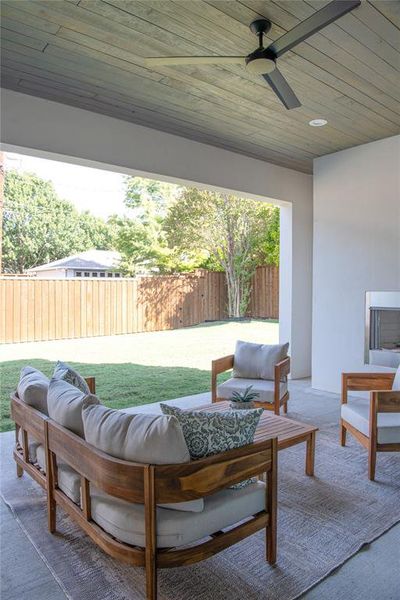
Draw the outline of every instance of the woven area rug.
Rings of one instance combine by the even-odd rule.
[[[279,500],[278,565],[272,569],[265,561],[265,536],[260,532],[215,556],[194,566],[159,571],[159,600],[241,600],[245,599],[290,600],[298,597],[340,565],[363,545],[372,541],[400,520],[400,454],[378,455],[377,482],[367,480],[366,452],[349,435],[347,448],[341,448],[338,443],[337,409],[333,410],[320,411],[311,421],[321,428],[317,436],[316,459],[316,475],[313,479],[304,474],[305,444],[279,452]],[[128,566],[111,559],[95,546],[59,508],[56,536],[46,532],[46,505],[44,492],[27,476],[17,480],[11,454],[11,436],[7,437],[2,473],[2,495],[16,516],[21,526],[57,579],[68,597],[74,600],[144,600],[144,573],[142,569]],[[290,417],[311,422],[302,410],[302,414],[291,412]]]

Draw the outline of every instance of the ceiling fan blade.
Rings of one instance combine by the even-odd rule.
[[[301,104],[294,92],[280,71],[277,68],[269,74],[264,74],[263,76],[264,78],[287,109],[291,109],[296,108],[301,106]]]
[[[149,67],[160,66],[187,65],[218,65],[241,64],[245,65],[245,56],[197,56],[195,57],[191,56],[179,57],[154,57],[145,59],[145,65]]]
[[[319,31],[339,18],[352,10],[361,4],[361,0],[334,0],[305,20],[301,22],[270,45],[268,49],[272,51],[277,58],[291,49],[298,44]]]

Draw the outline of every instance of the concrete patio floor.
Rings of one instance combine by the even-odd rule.
[[[372,543],[365,546],[332,574],[302,596],[303,599],[311,600],[400,600],[400,524],[397,524]],[[11,511],[2,500],[1,505],[1,588],[0,595],[3,600],[61,600],[67,597],[48,566],[25,533]],[[324,405],[324,397],[337,398],[337,407],[333,412],[339,414],[339,396],[311,390],[309,379],[290,382],[292,407],[299,403],[306,403],[309,416],[316,415],[331,420],[334,413]],[[184,406],[198,406],[207,402],[209,394],[201,394],[170,402]],[[0,435],[2,450],[6,452],[11,451],[14,435],[11,431]],[[140,409],[153,411],[159,409],[156,404]]]

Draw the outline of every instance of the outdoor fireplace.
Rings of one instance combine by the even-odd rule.
[[[366,325],[365,348],[365,359],[366,363],[397,368],[400,363],[400,292],[390,291],[392,292],[367,292],[366,297]]]

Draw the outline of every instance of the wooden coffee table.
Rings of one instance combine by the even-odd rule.
[[[272,414],[268,411],[264,410],[261,416],[254,438],[254,442],[258,442],[271,437],[277,436],[278,442],[278,451],[306,441],[305,473],[310,476],[314,476],[315,446],[317,427],[311,425],[307,425],[289,418]],[[218,412],[225,411],[230,409],[230,402],[221,400],[214,403],[202,406],[195,409],[198,410]]]

